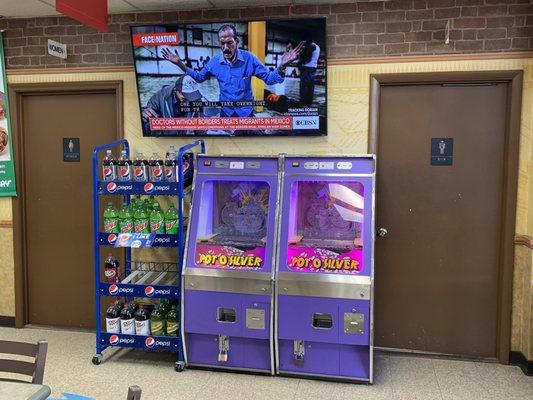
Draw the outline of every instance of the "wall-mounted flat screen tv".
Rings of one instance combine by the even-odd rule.
[[[307,18],[303,19],[278,19],[259,21],[233,21],[212,23],[132,26],[131,30],[133,51],[143,135],[150,136],[314,136],[327,134],[326,45],[326,18]]]

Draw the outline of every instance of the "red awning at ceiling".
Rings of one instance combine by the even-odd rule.
[[[100,31],[107,32],[108,30],[108,13],[107,0],[56,0],[56,10],[61,13],[74,19],[84,24]]]

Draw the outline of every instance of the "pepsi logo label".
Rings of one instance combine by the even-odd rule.
[[[110,295],[125,294],[133,294],[134,290],[134,288],[132,287],[120,287],[117,285],[115,284],[113,284],[109,286],[108,290]]]
[[[145,295],[149,297],[153,296],[155,292],[154,288],[151,286],[147,286],[145,289]]]
[[[150,337],[149,337],[145,339],[145,343],[146,347],[150,348],[154,347],[156,342],[154,338]]]
[[[170,185],[158,186],[153,185],[153,183],[147,183],[144,185],[144,189],[145,193],[159,192],[168,191],[170,190]]]
[[[158,178],[162,176],[163,172],[162,168],[154,168],[153,171],[153,175]]]
[[[162,244],[166,244],[170,243],[170,237],[156,237],[154,243]]]
[[[129,167],[125,167],[120,169],[120,173],[121,177],[125,178],[126,177],[130,176],[130,169]]]
[[[107,178],[112,176],[113,172],[114,171],[110,168],[108,167],[104,167],[106,168],[103,168],[103,173],[104,177],[108,177]]]
[[[116,191],[117,189],[117,184],[113,182],[111,182],[107,184],[106,188],[108,192],[112,193]]]
[[[117,191],[118,190],[122,190],[129,191],[133,189],[133,185],[118,185],[114,182],[110,182],[106,185],[106,189],[108,193],[113,193]]]
[[[107,239],[110,244],[111,244],[115,243],[117,239],[117,235],[115,234],[109,234]]]
[[[135,340],[132,338],[121,338],[117,335],[111,335],[109,339],[109,342],[112,346],[124,344],[134,344]]]
[[[135,175],[135,176],[139,178],[144,176],[144,169],[139,167],[134,169],[136,170],[134,171]]]
[[[150,193],[154,191],[154,185],[151,183],[146,183],[144,186],[144,190],[146,193]]]

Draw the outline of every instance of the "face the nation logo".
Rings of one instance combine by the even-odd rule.
[[[145,295],[149,297],[152,297],[154,295],[155,289],[151,286],[147,286],[145,289]]]
[[[147,348],[153,348],[155,345],[155,339],[151,337],[149,337],[145,339],[145,344]]]
[[[110,345],[114,346],[114,345],[118,344],[119,340],[119,337],[116,335],[112,335],[111,337],[110,335],[109,341]]]
[[[154,190],[154,185],[151,183],[147,183],[144,185],[144,189],[145,193],[152,193]]]
[[[114,193],[117,189],[117,184],[113,182],[109,182],[106,187],[107,191],[110,193]]]
[[[110,285],[108,290],[111,295],[116,295],[119,291],[119,289],[117,285],[113,284],[111,285]]]

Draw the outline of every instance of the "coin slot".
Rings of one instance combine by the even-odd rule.
[[[317,329],[331,329],[333,325],[333,319],[331,314],[323,313],[314,313],[313,316],[313,327]]]
[[[236,319],[236,312],[234,308],[230,308],[218,307],[217,310],[217,320],[218,322],[229,323],[235,323]]]

